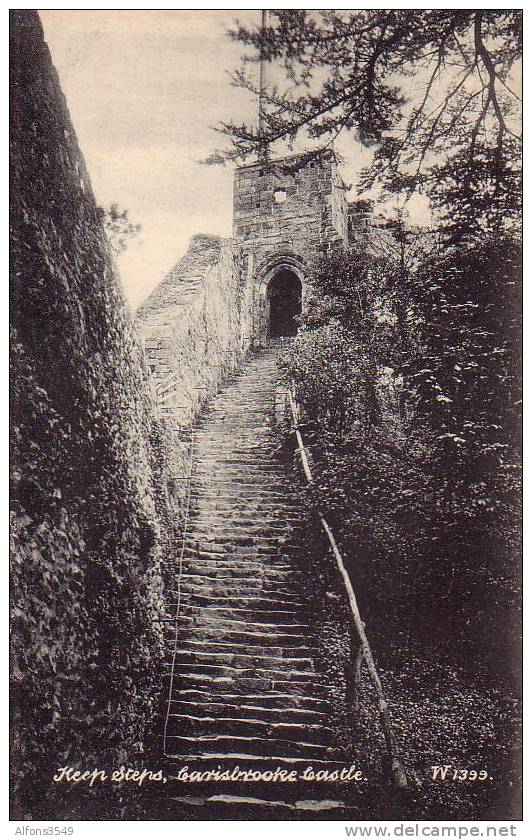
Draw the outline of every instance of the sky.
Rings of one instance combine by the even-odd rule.
[[[184,253],[190,239],[196,232],[231,236],[233,166],[204,166],[201,161],[223,144],[223,138],[212,128],[222,120],[253,121],[258,107],[251,95],[231,86],[230,71],[238,67],[242,47],[229,39],[225,33],[237,18],[246,23],[260,23],[260,11],[150,10],[40,10],[46,37],[66,98],[98,203],[106,208],[114,202],[127,211],[132,222],[142,224],[142,232],[118,259],[123,288],[132,310],[136,308]],[[369,155],[354,138],[344,138],[338,149],[348,161],[341,172],[347,184],[353,183],[360,168],[368,163]]]

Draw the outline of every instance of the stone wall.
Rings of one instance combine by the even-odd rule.
[[[348,230],[346,188],[339,173],[334,153],[326,151],[311,160],[296,155],[278,160],[260,162],[236,169],[234,179],[234,214],[233,231],[235,246],[240,249],[249,279],[248,291],[252,316],[251,329],[255,345],[265,344],[268,332],[268,284],[278,270],[287,269],[295,273],[302,284],[304,304],[308,269],[314,255],[322,248],[337,242],[348,244]]]
[[[182,478],[190,472],[190,426],[209,397],[216,393],[224,379],[238,367],[251,343],[251,311],[246,268],[242,263],[239,249],[217,237],[198,234],[193,237],[186,254],[170,271],[137,312],[137,325],[142,338],[151,373],[153,391],[157,406],[159,430],[172,461],[168,474],[167,491],[169,501],[178,517],[182,513],[186,492],[186,484]]]
[[[321,245],[338,240],[347,241],[347,220],[345,190],[333,154],[325,152],[319,157],[299,165],[297,157],[248,165],[235,169],[234,186],[234,237],[242,246],[252,248],[257,264],[269,255],[284,251],[305,256]]]
[[[56,799],[62,793],[51,777],[61,765],[113,767],[132,760],[142,746],[145,728],[155,701],[155,672],[163,650],[159,619],[163,610],[160,573],[161,517],[171,518],[161,489],[160,464],[165,458],[153,420],[147,368],[115,274],[101,219],[36,11],[16,10],[11,13],[11,177],[12,470],[12,671],[14,816],[36,819],[72,813]]]

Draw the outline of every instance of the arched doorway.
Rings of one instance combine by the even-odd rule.
[[[302,312],[302,284],[297,275],[289,269],[283,267],[279,269],[269,283],[267,288],[268,308],[268,337],[291,336],[297,334],[298,324],[296,317]]]

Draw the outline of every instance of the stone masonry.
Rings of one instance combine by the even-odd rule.
[[[276,425],[275,398],[278,387],[277,347],[273,346],[252,354],[238,374],[231,379],[195,426],[190,508],[181,561],[168,567],[165,697],[169,698],[165,728],[162,719],[159,730],[167,786],[160,816],[170,819],[189,818],[192,809],[201,818],[270,818],[273,813],[280,819],[308,818],[311,813],[328,819],[354,814],[342,797],[353,798],[352,785],[282,782],[283,775],[303,773],[307,767],[338,772],[349,763],[349,752],[338,736],[337,725],[344,706],[322,663],[327,632],[313,620],[313,593],[306,583],[298,548],[299,534],[307,515],[293,489],[292,469],[277,456],[281,434]],[[230,774],[236,766],[248,773],[247,780],[207,780],[190,784],[182,774],[216,770]],[[252,778],[255,772],[277,774],[277,782]]]

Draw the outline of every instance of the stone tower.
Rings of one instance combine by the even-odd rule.
[[[234,179],[233,237],[244,258],[246,309],[252,313],[249,340],[256,345],[261,345],[271,336],[291,334],[295,329],[294,318],[304,305],[309,258],[319,247],[338,242],[348,244],[348,212],[345,186],[338,171],[334,153],[325,150],[318,157],[308,160],[295,156],[243,166],[236,169]]]

